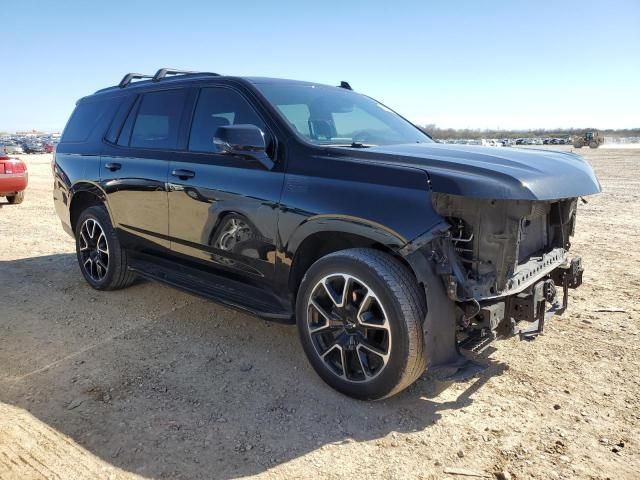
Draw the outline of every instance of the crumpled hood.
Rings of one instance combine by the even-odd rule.
[[[422,169],[429,175],[432,191],[481,198],[529,200],[548,200],[584,196],[599,193],[601,188],[591,166],[579,156],[573,153],[538,149],[503,148],[462,145],[432,144],[421,143],[373,147],[359,151],[358,157],[376,161],[385,161]]]

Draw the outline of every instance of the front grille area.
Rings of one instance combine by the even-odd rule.
[[[544,276],[548,266],[563,261],[565,250],[569,247],[568,237],[572,233],[575,214],[575,199],[559,201],[540,201],[473,199],[445,194],[434,194],[434,207],[451,225],[450,234],[443,247],[443,254],[451,265],[457,281],[463,291],[459,293],[461,298],[483,298],[499,296],[516,288],[522,281]]]
[[[518,264],[527,261],[531,256],[544,253],[548,248],[549,241],[547,228],[548,220],[547,210],[548,204],[538,205],[535,212],[530,216],[521,220],[519,247],[518,250]]]

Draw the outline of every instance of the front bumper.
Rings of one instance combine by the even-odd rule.
[[[427,371],[437,379],[443,381],[460,381],[469,379],[488,367],[468,357],[468,353],[480,353],[496,339],[517,335],[522,339],[531,339],[543,333],[545,323],[551,316],[564,313],[568,304],[568,290],[579,287],[582,283],[583,269],[580,257],[574,257],[540,276],[523,290],[500,298],[478,300],[474,299],[458,302],[451,298],[451,290],[438,271],[437,266],[421,248],[408,253],[406,258],[424,289],[427,306],[427,313],[423,325]]]
[[[507,296],[498,301],[481,302],[478,304],[479,312],[473,321],[466,325],[468,331],[462,332],[463,338],[458,344],[459,348],[477,353],[481,352],[496,338],[518,335],[522,339],[530,339],[544,332],[545,322],[555,315],[561,315],[568,308],[569,289],[574,289],[581,286],[584,269],[580,257],[574,257],[531,284],[528,288],[516,294]]]

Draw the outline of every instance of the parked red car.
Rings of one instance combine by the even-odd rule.
[[[43,146],[45,153],[52,153],[54,150],[54,144],[52,143],[44,143]]]
[[[19,159],[0,154],[0,197],[5,196],[10,204],[17,204],[22,203],[24,196],[24,192],[28,183],[28,173],[25,163]]]

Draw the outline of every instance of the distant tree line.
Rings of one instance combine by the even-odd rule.
[[[563,137],[571,137],[575,135],[581,134],[589,130],[598,130],[601,135],[612,137],[635,137],[640,136],[640,128],[626,129],[610,129],[600,130],[593,128],[544,129],[522,130],[470,129],[464,129],[440,128],[433,124],[428,124],[423,126],[419,126],[423,131],[435,139],[461,139],[504,138]]]

